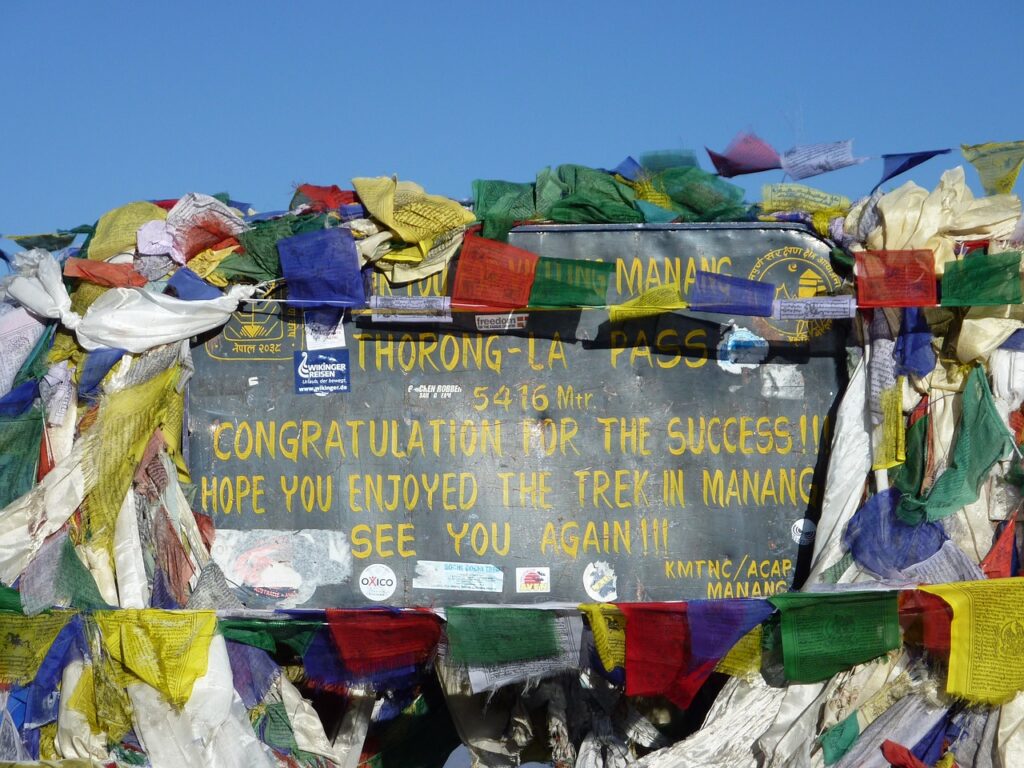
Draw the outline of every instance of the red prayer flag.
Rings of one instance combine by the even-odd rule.
[[[66,277],[78,278],[94,284],[109,287],[144,287],[147,283],[147,278],[135,271],[131,264],[118,264],[71,257],[65,261],[63,273]]]
[[[919,759],[907,748],[891,740],[886,740],[881,744],[881,749],[883,756],[890,764],[894,768],[928,768],[928,766]]]
[[[357,610],[327,609],[326,616],[332,639],[347,670],[357,676],[371,676],[380,672],[423,664],[432,657],[440,637],[440,619],[433,613],[420,609],[397,611],[385,609],[363,609]]]
[[[937,305],[937,288],[934,270],[934,257],[931,250],[874,251],[856,252],[857,304],[861,307],[890,307],[933,306]]]
[[[626,695],[663,695],[682,709],[689,707],[695,695],[713,671],[717,661],[712,660],[697,664],[693,661],[687,615],[687,605],[683,603],[636,603],[617,605],[626,617]]]
[[[936,595],[919,590],[907,590],[899,593],[899,612],[900,624],[903,629],[905,642],[919,643],[930,653],[941,658],[948,658],[950,650],[950,631],[952,611],[949,605]]]
[[[302,184],[297,187],[297,192],[310,200],[309,204],[314,210],[323,211],[337,209],[344,205],[349,205],[355,203],[357,199],[354,191],[348,190],[342,190],[336,185],[324,186],[309,184]]]
[[[781,160],[778,152],[767,143],[754,134],[740,132],[730,143],[723,153],[718,153],[704,147],[720,176],[727,177],[781,168]]]
[[[1016,510],[1007,521],[1005,526],[990,550],[980,564],[981,569],[989,579],[1002,578],[1008,578],[1014,575],[1012,569],[1012,563],[1016,542],[1015,528],[1017,515]]]
[[[538,260],[538,254],[503,243],[472,235],[467,235],[458,262],[452,294],[452,306],[467,308],[522,308],[528,305]]]

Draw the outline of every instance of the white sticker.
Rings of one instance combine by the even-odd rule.
[[[536,567],[530,568],[516,567],[516,593],[549,593],[551,588],[550,581],[550,567]]]
[[[397,578],[394,572],[389,566],[382,564],[371,564],[362,571],[358,580],[360,592],[368,599],[374,601],[385,601],[393,595],[397,587]]]
[[[346,347],[344,326],[342,319],[342,313],[338,313],[338,320],[336,324],[327,324],[315,321],[316,314],[312,312],[304,312],[305,345],[308,350],[320,350]]]
[[[430,323],[452,323],[451,298],[447,296],[438,297],[400,296],[375,295],[370,297],[371,318],[373,322]]]
[[[801,546],[809,545],[814,541],[816,532],[816,524],[812,520],[805,518],[801,518],[793,523],[791,527],[791,536],[794,542]]]
[[[768,341],[745,328],[735,326],[724,334],[717,350],[718,365],[724,370],[730,373],[739,374],[744,368],[751,369],[756,368],[767,357],[769,350]]]
[[[761,396],[769,399],[804,400],[804,379],[799,366],[782,364],[764,364],[760,370],[762,382]]]
[[[437,561],[416,561],[416,573],[412,585],[414,589],[429,589],[454,591],[503,592],[503,572],[498,566],[483,564]]]
[[[527,328],[528,314],[510,314],[492,315],[480,315],[476,316],[476,326],[478,331],[498,331],[521,330]]]
[[[588,597],[597,602],[611,602],[617,600],[617,577],[614,570],[610,564],[604,561],[594,561],[587,565],[583,574],[583,585]]]
[[[301,605],[312,597],[319,585],[346,583],[352,575],[352,555],[346,535],[340,531],[307,529],[296,531],[287,531],[266,529],[244,530],[219,528],[210,554],[228,580],[241,586],[247,595],[246,603],[256,607],[272,607],[287,608]]]

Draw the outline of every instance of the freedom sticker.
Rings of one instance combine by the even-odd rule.
[[[294,351],[295,375],[295,394],[307,394],[324,395],[335,392],[350,392],[350,384],[349,349],[334,349]]]

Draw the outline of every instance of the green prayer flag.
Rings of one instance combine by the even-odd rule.
[[[860,734],[860,730],[857,713],[853,712],[843,720],[827,729],[819,738],[822,748],[825,765],[831,765],[837,762],[846,754],[856,741]]]
[[[218,266],[214,273],[233,283],[241,279],[261,282],[279,279],[282,275],[277,245],[279,240],[298,234],[324,229],[327,219],[327,214],[287,216],[265,221],[254,222],[249,229],[238,236],[238,240],[244,251],[233,253],[224,259]]]
[[[52,233],[29,235],[10,235],[6,237],[22,247],[29,250],[39,248],[49,251],[58,251],[71,245],[77,235],[71,232]]]
[[[891,484],[903,494],[918,494],[921,488],[924,477],[927,457],[927,436],[930,417],[926,415],[916,421],[906,430],[905,439],[905,461],[890,470]]]
[[[23,612],[20,595],[18,591],[10,587],[0,584],[0,611],[4,611],[20,613]]]
[[[538,261],[529,300],[529,307],[582,307],[591,306],[602,307],[606,305],[609,280],[616,267],[615,262],[606,262],[540,257]]]
[[[557,655],[559,649],[555,626],[555,613],[548,611],[533,609],[451,607],[446,610],[448,639],[451,658],[458,664],[489,665]]]
[[[263,742],[274,749],[291,752],[297,749],[293,728],[288,718],[287,708],[283,702],[273,702],[266,705],[263,715],[256,725],[256,730]]]
[[[16,387],[28,380],[41,380],[48,371],[50,364],[48,357],[57,327],[57,323],[50,323],[41,335],[33,349],[17,373],[12,386]]]
[[[550,207],[548,215],[551,220],[561,223],[643,223],[644,217],[634,206],[635,194],[631,188],[618,182],[607,173],[582,166],[562,165],[557,170],[558,179],[567,187],[567,195]]]
[[[41,409],[34,407],[20,416],[0,418],[0,509],[31,490],[35,483],[41,442],[43,433],[43,417]]]
[[[57,585],[56,594],[63,596],[68,596],[72,607],[82,610],[108,609],[112,607],[103,600],[92,574],[77,555],[70,537],[65,537],[61,552],[56,575]]]
[[[958,426],[950,465],[938,478],[926,494],[921,495],[916,491],[902,494],[897,507],[897,514],[901,520],[910,524],[940,520],[953,514],[978,499],[981,486],[993,465],[1007,455],[1013,448],[1013,440],[997,411],[982,366],[975,366],[968,376],[961,398],[961,418]]]
[[[324,625],[322,621],[298,620],[224,618],[218,620],[218,626],[225,639],[260,648],[273,654],[278,651],[279,646],[287,647],[300,656],[305,654],[317,631]]]
[[[941,282],[941,306],[985,306],[1018,304],[1022,302],[1020,271],[1021,253],[1015,251],[993,254],[969,254],[964,260],[947,262]]]
[[[534,197],[535,193],[534,185],[529,183],[518,183],[496,180],[483,180],[479,179],[472,182],[474,204],[473,208],[474,214],[483,224],[481,235],[491,239],[506,241],[509,231],[516,221],[528,220],[535,215]]]
[[[882,655],[901,644],[896,591],[872,591],[870,592],[788,593],[768,598],[780,610],[785,678],[790,682],[808,683],[826,680],[839,672]]]

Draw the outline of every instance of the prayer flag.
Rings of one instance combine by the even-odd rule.
[[[653,288],[632,299],[618,305],[609,306],[609,318],[611,322],[620,322],[652,316],[686,308],[689,304],[682,299],[679,282],[675,282]]]
[[[1015,510],[1003,527],[990,550],[979,565],[988,579],[1008,578],[1014,576],[1014,566],[1016,543],[1016,527],[1017,513]]]
[[[452,292],[452,305],[462,307],[488,307],[519,308],[528,306],[539,256],[526,250],[470,234],[465,239],[458,261]]]
[[[53,252],[58,251],[71,245],[77,235],[75,232],[58,232],[54,233],[27,235],[5,235],[7,239],[11,240],[23,248],[29,250],[40,248]]]
[[[698,663],[693,657],[686,603],[623,603],[618,605],[626,618],[626,692],[627,696],[642,695],[663,695],[681,708],[687,708],[700,687],[714,668],[716,662],[707,660]]]
[[[794,593],[778,594],[768,599],[781,611],[781,629],[785,677],[789,682],[808,683],[826,680],[839,672],[882,655],[901,643],[896,591],[873,591],[868,592],[810,593]]]
[[[350,205],[356,202],[355,192],[350,190],[342,190],[336,185],[323,186],[310,184],[300,184],[297,189],[289,205],[290,210],[304,204],[317,211],[337,210],[346,205]]]
[[[951,149],[945,149],[905,153],[882,154],[883,168],[882,177],[876,185],[875,189],[888,180],[917,166],[938,155],[951,153]]]
[[[0,634],[0,683],[9,684],[13,683],[24,684],[34,679],[52,644],[66,624],[72,619],[72,613],[59,611],[32,617],[5,614],[1,617],[3,630]]]
[[[360,262],[351,231],[343,228],[331,228],[291,236],[277,242],[281,268],[287,284],[289,304],[306,307],[329,306],[355,307],[365,305],[365,294],[360,267]]]
[[[536,263],[535,275],[529,299],[529,307],[604,307],[607,303],[607,293],[609,281],[616,268],[615,263],[584,260],[540,257]]]
[[[401,611],[368,609],[354,610],[327,609],[327,621],[334,644],[346,669],[357,678],[369,678],[379,674],[424,664],[430,659],[440,638],[440,619],[430,611],[420,609]]]
[[[921,587],[922,591],[941,597],[952,609],[950,656],[946,690],[950,695],[976,703],[995,705],[1003,704],[1024,688],[1024,656],[1020,651],[1021,639],[1024,635],[1024,622],[1019,609],[1024,599],[1024,578],[1002,579],[942,584]]]
[[[1022,303],[1022,295],[1020,269],[1021,253],[1015,250],[1002,253],[988,254],[975,253],[967,255],[963,260],[946,262],[942,282],[941,305],[946,306],[997,306]]]
[[[925,522],[917,525],[906,524],[896,516],[895,512],[901,493],[895,488],[888,488],[869,499],[850,519],[843,537],[844,544],[850,551],[857,563],[883,578],[897,577],[902,570],[935,554],[948,538],[941,524]]]
[[[738,175],[780,168],[781,160],[777,151],[766,142],[754,134],[740,132],[730,143],[724,152],[720,154],[705,147],[719,175],[729,178]]]
[[[857,252],[855,268],[858,302],[859,307],[916,306],[933,306],[937,304],[937,295],[933,253],[929,250],[881,251],[868,250]]]
[[[63,274],[67,277],[81,279],[99,285],[107,287],[144,287],[148,282],[145,277],[137,272],[130,263],[111,263],[71,257],[64,262]]]
[[[448,641],[451,657],[456,663],[472,665],[489,665],[558,655],[559,645],[555,629],[555,612],[536,609],[449,607],[446,611]]]
[[[138,679],[162,692],[173,705],[180,707],[188,701],[194,684],[207,670],[210,642],[218,626],[214,611],[197,611],[181,612],[150,609],[122,609],[115,611],[98,611],[94,615],[101,632],[104,647],[117,667],[122,683],[126,685]]]
[[[179,298],[190,301],[199,300],[207,300],[220,298],[224,295],[222,291],[206,282],[189,267],[180,267],[167,283],[167,291]],[[190,263],[195,263],[196,259],[193,259]]]
[[[687,604],[687,618],[690,630],[692,655],[696,662],[711,661],[717,662],[725,657],[736,644],[750,631],[764,622],[774,611],[773,606],[765,600],[740,598],[724,600],[694,600]]]
[[[852,139],[837,142],[803,145],[796,146],[781,155],[781,168],[794,179],[798,180],[864,162],[865,158],[854,158],[852,152]]]
[[[965,159],[972,164],[978,173],[985,191],[987,195],[1007,194],[1012,191],[1024,161],[1024,141],[992,142],[975,145],[960,145]]]
[[[585,614],[594,637],[595,647],[599,658],[606,671],[610,672],[617,668],[625,668],[625,617],[616,605],[604,603],[594,604],[582,604],[578,607]]]
[[[630,181],[636,181],[643,171],[642,166],[632,156],[628,156],[612,170],[612,173],[621,176]]]
[[[43,416],[41,411],[37,409],[22,415],[0,418],[0,510],[32,489],[35,481],[40,445],[43,435]]]
[[[774,284],[702,271],[698,271],[693,285],[687,298],[690,310],[764,317],[771,316],[776,289]]]
[[[895,341],[894,356],[896,363],[896,374],[901,375],[914,374],[921,377],[927,376],[935,368],[936,354],[931,344],[933,335],[923,312],[918,307],[905,307],[902,312],[902,320],[899,335]]]
[[[961,398],[961,417],[951,460],[947,468],[925,494],[906,493],[898,500],[897,513],[902,520],[911,524],[942,519],[958,511],[978,498],[981,485],[993,465],[1013,449],[1012,437],[995,407],[983,368],[975,365],[968,376]]]

